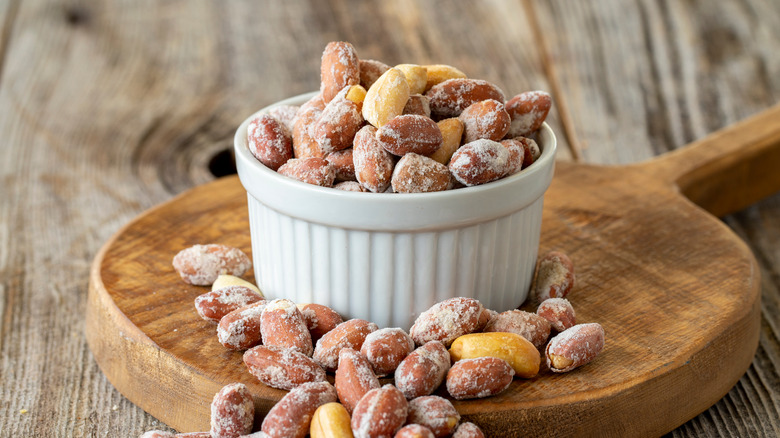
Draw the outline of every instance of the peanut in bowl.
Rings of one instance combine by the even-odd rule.
[[[330,306],[345,317],[367,319],[382,327],[401,327],[408,330],[417,316],[437,302],[456,296],[475,297],[487,308],[502,311],[518,307],[526,298],[533,276],[540,238],[543,196],[553,177],[557,139],[545,122],[536,135],[542,153],[532,165],[513,175],[487,184],[437,192],[403,194],[350,192],[308,184],[284,176],[265,166],[254,157],[247,146],[247,127],[253,118],[279,105],[300,105],[316,94],[311,93],[284,100],[258,111],[242,123],[235,134],[234,145],[238,175],[247,192],[253,263],[257,284],[269,298],[286,298],[299,303],[311,302]]]

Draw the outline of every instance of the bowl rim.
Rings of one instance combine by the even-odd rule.
[[[554,133],[547,123],[543,123],[538,135],[541,154],[534,164],[515,174],[487,184],[438,192],[401,194],[346,191],[312,185],[279,174],[264,165],[253,156],[246,145],[247,126],[251,120],[277,106],[286,105],[300,105],[316,95],[316,91],[288,98],[264,107],[245,119],[237,129],[234,138],[234,150],[239,178],[249,195],[268,207],[294,217],[317,223],[345,228],[387,231],[439,229],[443,227],[456,227],[479,222],[508,214],[530,204],[543,195],[551,180],[555,162],[557,143]],[[394,212],[401,216],[414,215],[420,220],[405,220],[403,224],[388,224],[386,215]],[[318,206],[323,210],[348,210],[341,214],[315,215]],[[311,207],[294,205],[313,201],[319,205]],[[478,210],[465,214],[461,209],[468,206]],[[532,190],[520,190],[526,185]],[[454,209],[461,210],[460,214],[454,214]],[[502,206],[501,199],[509,201]]]

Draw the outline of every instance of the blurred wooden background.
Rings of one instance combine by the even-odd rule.
[[[0,292],[0,436],[137,436],[146,430],[167,427],[123,398],[101,374],[85,343],[83,319],[90,262],[103,243],[132,217],[176,194],[230,172],[229,150],[235,128],[247,115],[276,100],[318,88],[320,53],[329,40],[347,40],[354,44],[360,56],[389,63],[448,63],[471,75],[497,83],[510,95],[532,89],[549,90],[555,98],[550,120],[563,146],[559,159],[603,163],[631,163],[668,151],[780,102],[780,3],[775,0],[405,1],[290,0],[282,1],[42,1],[0,0]],[[737,385],[717,404],[671,433],[675,436],[780,436],[780,193],[722,220],[750,245],[763,271],[762,336],[753,364]]]

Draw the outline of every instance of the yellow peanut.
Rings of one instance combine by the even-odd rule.
[[[394,67],[399,69],[405,76],[410,88],[410,94],[420,94],[425,91],[427,83],[427,68],[413,64],[400,64]]]
[[[395,117],[402,114],[410,95],[410,90],[404,74],[399,69],[391,68],[378,78],[368,90],[363,103],[362,113],[365,120],[375,127],[379,128]]]
[[[450,118],[448,119],[442,120],[437,123],[442,134],[443,140],[441,146],[432,154],[428,156],[441,164],[447,165],[455,151],[460,147],[461,138],[463,133],[464,127],[463,123],[457,118]]]
[[[441,64],[435,65],[426,65],[427,79],[425,90],[426,91],[435,85],[449,79],[460,78],[467,78],[466,74],[453,66]]]
[[[453,342],[449,351],[454,361],[483,357],[494,357],[506,360],[514,370],[516,376],[523,378],[531,378],[538,374],[541,360],[540,353],[532,343],[521,336],[513,333],[496,332],[476,333],[464,335],[458,338]]]
[[[346,99],[358,104],[362,104],[365,98],[367,92],[366,89],[359,85],[353,85],[348,91],[346,95]]]
[[[232,286],[241,286],[249,288],[260,294],[260,295],[264,297],[264,295],[258,287],[251,283],[241,278],[231,275],[222,274],[218,276],[214,283],[212,285],[212,291],[220,289],[225,287]]]
[[[351,426],[351,418],[345,407],[339,403],[331,402],[320,406],[316,410],[312,418],[310,429],[310,434],[311,438],[353,438]]]

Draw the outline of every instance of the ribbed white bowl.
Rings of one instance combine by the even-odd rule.
[[[545,123],[537,136],[543,153],[533,165],[517,174],[486,185],[434,193],[412,194],[384,194],[348,192],[306,184],[277,174],[257,161],[247,148],[246,136],[249,119],[277,105],[299,105],[312,97],[312,93],[285,100],[263,109],[243,122],[236,132],[234,146],[239,177],[248,194],[249,218],[255,275],[258,285],[269,299],[283,297],[298,303],[317,303],[331,306],[345,318],[363,318],[385,327],[401,327],[408,330],[418,315],[435,303],[450,297],[467,296],[480,300],[485,307],[499,311],[515,308],[525,300],[533,276],[541,228],[543,195],[553,176],[556,141],[552,130]]]

